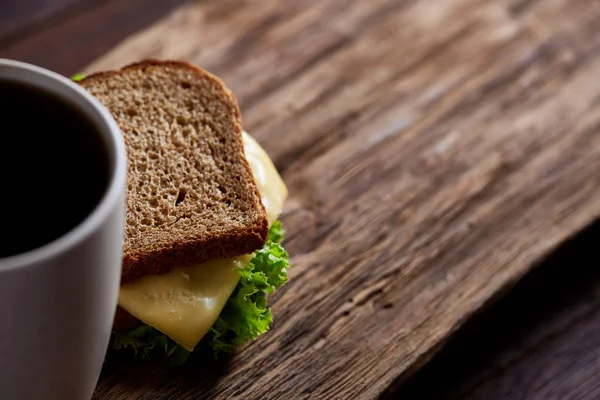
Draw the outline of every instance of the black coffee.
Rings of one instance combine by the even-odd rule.
[[[0,229],[2,234],[0,238],[0,258],[18,254],[44,245],[58,238],[71,230],[84,220],[99,203],[108,186],[110,167],[106,144],[92,122],[74,106],[45,91],[23,84],[16,84],[0,79]]]

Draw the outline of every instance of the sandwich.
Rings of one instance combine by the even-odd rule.
[[[268,331],[273,317],[267,303],[267,295],[287,282],[288,254],[282,246],[283,232],[279,217],[288,194],[286,186],[270,158],[257,141],[242,129],[240,111],[235,97],[220,79],[206,71],[184,62],[174,61],[147,60],[116,70],[72,78],[99,100],[114,117],[124,136],[128,158],[126,216],[121,283],[113,330],[107,357],[133,357],[144,361],[167,357],[175,364],[183,363],[200,348],[209,348],[216,353],[230,352]]]

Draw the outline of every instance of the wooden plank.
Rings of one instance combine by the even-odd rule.
[[[84,2],[84,0],[57,0],[50,2],[46,0],[3,0],[1,5],[0,18],[0,44],[5,42],[9,38],[19,33],[52,16],[65,10],[74,5]]]
[[[173,13],[152,28],[139,33],[87,68],[87,72],[113,68],[147,57],[187,59],[220,75],[240,98],[246,128],[266,147],[289,185],[291,196],[283,219],[289,236],[286,246],[292,254],[291,282],[271,299],[276,320],[270,333],[240,351],[224,368],[190,366],[176,371],[154,366],[122,368],[103,377],[96,394],[97,399],[136,398],[262,398],[375,398],[394,382],[399,383],[430,359],[458,327],[481,307],[498,298],[553,249],[600,215],[600,84],[598,80],[600,39],[594,34],[600,11],[593,0],[572,4],[567,0],[540,2],[468,0],[383,1],[357,2],[330,0],[251,2],[231,0],[216,2],[196,2]]]
[[[600,327],[600,255],[597,250],[600,236],[600,221],[563,246],[539,267],[516,285],[510,294],[467,323],[436,358],[398,390],[393,387],[380,399],[426,399],[469,400],[481,399],[532,400],[600,399],[600,387],[596,378],[600,372],[600,339],[597,334]]]
[[[55,12],[45,12],[38,17],[35,5],[38,0],[25,0],[18,4],[23,13],[27,12],[28,20],[32,25],[24,27],[4,36],[0,26],[0,57],[24,61],[38,65],[68,76],[78,72],[87,64],[111,49],[125,37],[153,23],[187,0],[131,0],[127,1],[113,0],[78,0],[76,4],[66,4],[67,0],[60,0],[65,5]],[[7,6],[3,2],[0,6],[0,15],[11,15]],[[58,3],[45,5],[53,9]]]

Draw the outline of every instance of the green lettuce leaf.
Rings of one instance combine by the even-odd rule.
[[[212,328],[205,336],[194,353],[203,348],[210,347],[215,355],[233,352],[235,348],[258,337],[268,331],[272,320],[271,310],[267,305],[267,295],[286,283],[289,265],[288,254],[281,244],[284,238],[284,232],[280,222],[276,221],[271,227],[268,240],[264,247],[255,253],[253,258],[247,266],[238,270],[241,279]],[[144,324],[126,332],[113,332],[106,359],[113,359],[121,356],[130,357],[143,361],[155,360],[167,357],[172,364],[181,365],[193,354],[177,344],[171,339],[154,328]]]
[[[85,74],[81,73],[78,73],[74,75],[69,78],[74,81],[79,81],[85,78]]]
[[[107,361],[112,361],[122,356],[135,359],[146,362],[156,359],[167,357],[172,365],[181,365],[185,363],[189,357],[191,353],[176,343],[171,339],[156,329],[146,324],[143,324],[127,332],[113,332],[106,357]]]
[[[257,251],[248,266],[237,271],[241,276],[241,280],[212,328],[207,338],[210,345],[215,352],[231,352],[237,347],[256,338],[267,331],[272,321],[271,309],[267,307],[267,294],[272,293],[287,281],[287,271],[289,266],[288,255],[284,248],[280,244],[283,239],[283,232],[281,223],[277,221],[273,225],[269,233],[269,240],[261,250]]]

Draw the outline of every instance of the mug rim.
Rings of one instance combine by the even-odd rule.
[[[80,109],[96,127],[106,143],[109,157],[109,183],[100,200],[93,209],[84,219],[57,238],[43,245],[30,250],[7,257],[0,258],[0,273],[10,270],[36,265],[44,260],[53,258],[72,248],[93,234],[104,221],[108,219],[114,207],[120,206],[121,193],[124,189],[126,182],[127,165],[126,152],[123,136],[115,120],[107,109],[91,94],[72,80],[48,69],[28,63],[10,59],[0,58],[0,79],[25,83],[47,91],[71,104],[81,105]],[[57,84],[63,86],[66,90],[61,94],[48,88]],[[7,71],[23,74],[18,78],[6,77]],[[35,75],[40,81],[33,79]]]

